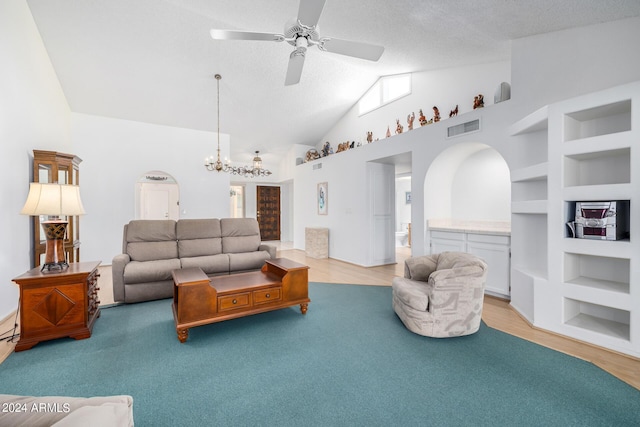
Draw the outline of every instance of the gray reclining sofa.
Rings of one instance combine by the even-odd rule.
[[[209,276],[221,275],[261,269],[266,259],[276,258],[276,247],[262,244],[257,220],[252,218],[227,218],[221,219],[141,220],[133,220],[124,226],[123,241],[123,253],[115,256],[112,262],[113,289],[115,302],[131,303],[173,297],[173,282],[171,272],[175,269],[191,267],[199,267]]]

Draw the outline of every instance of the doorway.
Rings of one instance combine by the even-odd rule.
[[[242,185],[231,185],[230,190],[230,218],[245,218],[245,187]]]
[[[280,230],[281,216],[280,187],[274,186],[256,186],[257,204],[257,210],[256,212],[262,241],[275,241],[281,239],[281,228]]]
[[[136,182],[136,200],[135,215],[136,219],[166,219],[179,220],[179,187],[173,176],[161,171],[151,171],[142,175]]]

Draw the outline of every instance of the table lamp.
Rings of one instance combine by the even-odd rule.
[[[34,216],[47,215],[49,219],[41,222],[46,239],[45,261],[41,270],[65,270],[69,265],[66,259],[63,245],[67,227],[69,221],[61,219],[61,216],[72,216],[81,215],[85,213],[81,200],[78,186],[53,183],[31,183],[27,200],[20,213],[26,215]]]

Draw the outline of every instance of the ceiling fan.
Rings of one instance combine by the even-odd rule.
[[[320,50],[373,61],[377,61],[384,51],[384,47],[365,43],[350,41],[328,37],[320,37],[319,29],[317,24],[324,7],[326,0],[300,0],[297,19],[290,21],[286,24],[284,33],[265,33],[242,31],[213,29],[209,32],[214,40],[251,40],[283,42],[284,40],[296,48],[290,55],[285,81],[285,85],[293,85],[299,83],[308,46],[317,46]]]

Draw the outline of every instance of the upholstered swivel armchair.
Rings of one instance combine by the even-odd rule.
[[[439,254],[409,258],[405,262],[405,277],[395,277],[392,282],[393,308],[406,327],[416,334],[432,337],[448,337],[468,335],[477,332],[480,326],[483,305],[484,289],[487,273],[487,265],[483,260],[471,254],[458,252],[444,252]]]

